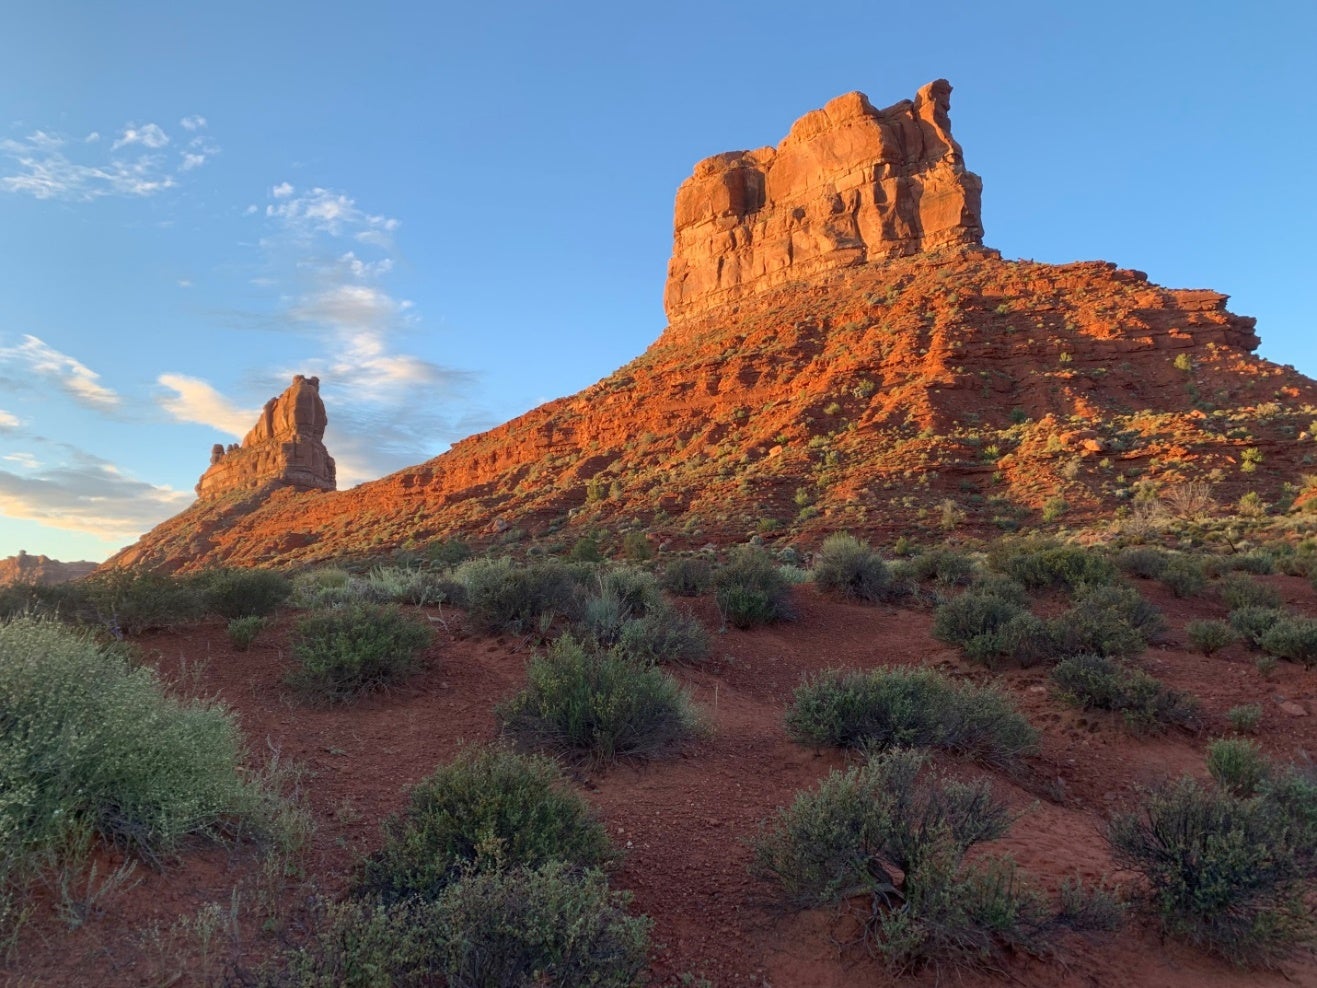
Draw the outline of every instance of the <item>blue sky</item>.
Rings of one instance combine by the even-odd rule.
[[[1231,294],[1233,311],[1258,317],[1263,355],[1317,376],[1314,169],[1317,122],[1317,5],[1311,2],[1033,3],[718,2],[505,4],[46,2],[9,9],[0,30],[0,558],[22,549],[66,559],[99,559],[187,505],[214,442],[235,442],[294,372],[320,373],[342,487],[427,459],[462,437],[592,383],[643,350],[659,333],[674,191],[701,157],[778,142],[796,117],[853,88],[888,106],[938,76],[953,82],[952,122],[970,168],[983,177],[986,242],[1011,257],[1114,260],[1171,287],[1208,287]]]

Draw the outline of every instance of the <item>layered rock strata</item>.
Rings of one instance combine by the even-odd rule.
[[[235,491],[257,490],[271,486],[288,486],[332,491],[336,489],[335,464],[323,442],[328,417],[319,392],[319,378],[295,375],[288,389],[266,403],[256,424],[239,444],[216,444],[212,449],[210,466],[201,477],[195,489],[200,500],[213,499]]]
[[[797,280],[811,279],[830,269],[950,246],[981,243],[980,178],[964,168],[962,152],[949,130],[950,83],[938,79],[920,89],[915,98],[878,110],[862,92],[847,93],[800,118],[777,148],[727,152],[702,160],[677,192],[674,214],[674,243],[665,293],[665,308],[673,323],[732,299]]]

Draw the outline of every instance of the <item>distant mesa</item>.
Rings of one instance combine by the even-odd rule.
[[[43,555],[32,555],[21,549],[17,555],[0,560],[0,586],[12,584],[54,584],[78,579],[89,574],[97,567],[97,563],[88,561],[62,562]]]
[[[319,379],[298,374],[282,394],[267,401],[256,424],[239,444],[214,444],[209,466],[196,485],[196,492],[200,500],[211,500],[236,491],[252,491],[275,486],[289,486],[308,489],[336,490],[335,463],[323,443],[328,414],[319,393]]]
[[[981,178],[965,169],[961,148],[951,135],[949,116],[951,85],[941,78],[922,87],[914,99],[876,110],[862,92],[850,92],[799,118],[777,148],[727,152],[702,160],[676,193],[673,246],[664,303],[672,323],[728,301],[838,268],[955,245],[979,245],[984,235],[980,216]]]

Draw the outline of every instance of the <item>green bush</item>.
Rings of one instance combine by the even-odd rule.
[[[994,632],[1012,620],[1028,614],[1027,610],[1019,603],[996,594],[982,591],[977,588],[972,588],[936,608],[932,632],[935,638],[951,644],[966,645],[976,637]]]
[[[660,756],[681,745],[693,735],[697,723],[689,698],[677,683],[660,669],[641,665],[610,653],[592,654],[569,635],[559,638],[545,655],[534,657],[528,668],[528,687],[496,709],[504,732],[525,746],[588,756],[601,763],[624,757],[649,758]]]
[[[1238,636],[1227,622],[1213,620],[1188,621],[1185,626],[1185,631],[1191,645],[1205,656],[1209,656],[1238,640]]]
[[[703,626],[695,617],[684,611],[665,605],[647,613],[644,617],[625,622],[613,647],[615,653],[632,661],[650,665],[658,664],[697,665],[707,659],[709,648],[708,635]]]
[[[454,570],[454,578],[466,587],[468,611],[477,628],[490,633],[504,631],[517,633],[534,632],[556,616],[572,619],[579,615],[583,596],[578,580],[570,567],[552,559],[521,566],[509,558],[471,560]]]
[[[266,616],[272,614],[292,593],[292,583],[285,575],[268,570],[248,569],[219,569],[202,573],[199,580],[206,595],[208,609],[224,617],[232,619],[253,616]]]
[[[546,757],[522,755],[496,748],[468,750],[412,789],[406,811],[386,821],[384,845],[364,863],[357,888],[389,904],[416,896],[433,900],[452,882],[472,872],[539,866],[551,861],[563,861],[576,868],[594,868],[606,864],[612,856],[604,828],[592,819],[586,802],[569,787],[556,763]]]
[[[1118,567],[1128,574],[1143,579],[1157,579],[1161,577],[1171,559],[1165,551],[1151,547],[1130,547],[1121,551],[1116,560]]]
[[[403,681],[421,668],[423,652],[433,638],[429,627],[403,615],[393,606],[357,603],[337,609],[311,613],[296,624],[292,639],[292,648],[297,664],[287,677],[289,684],[312,697],[333,702],[345,701],[361,694],[395,685]]]
[[[785,579],[768,553],[755,547],[744,546],[734,550],[728,563],[714,572],[715,598],[725,621],[734,627],[743,629],[794,618],[790,594],[790,583]]]
[[[890,580],[888,568],[879,555],[869,545],[846,533],[834,533],[823,541],[813,567],[813,580],[823,591],[867,602],[876,602],[886,597]]]
[[[951,781],[921,771],[925,757],[909,751],[895,751],[870,758],[864,766],[830,774],[816,789],[800,793],[792,805],[761,825],[751,870],[779,885],[787,902],[803,909],[863,896],[868,902],[860,908],[862,939],[895,970],[904,971],[924,963],[989,964],[1002,958],[1009,947],[1040,948],[1053,921],[1038,896],[1022,886],[1010,861],[979,857],[971,866],[964,863],[965,852],[976,845],[1000,837],[1009,826],[1009,813],[984,780],[967,783]]]
[[[1206,587],[1207,577],[1201,562],[1187,557],[1175,557],[1168,562],[1159,577],[1162,583],[1179,599],[1195,597],[1202,593]]]
[[[1245,799],[1208,788],[1187,777],[1147,795],[1137,810],[1117,815],[1108,826],[1107,839],[1119,864],[1144,876],[1147,883],[1147,901],[1167,932],[1213,951],[1237,964],[1271,966],[1313,941],[1313,914],[1304,900],[1307,872],[1295,827],[1275,802],[1264,799]]]
[[[1077,546],[1027,543],[1006,552],[1003,559],[998,553],[1001,571],[1029,589],[1063,587],[1072,590],[1082,585],[1096,586],[1113,582],[1118,574],[1115,564],[1100,551]]]
[[[363,599],[377,603],[395,603],[422,606],[431,606],[447,602],[455,602],[453,588],[461,585],[439,574],[428,570],[403,566],[376,566],[360,584],[360,595]]]
[[[1072,655],[1088,653],[1117,657],[1136,655],[1164,632],[1165,624],[1160,612],[1131,586],[1098,586],[1084,587],[1076,593],[1074,607],[1050,623],[1056,636],[1059,655]]]
[[[230,620],[227,626],[227,634],[235,649],[239,651],[247,651],[258,635],[266,626],[266,618],[255,615],[251,615],[243,617],[236,617]]]
[[[1131,727],[1138,730],[1159,731],[1169,726],[1194,727],[1197,722],[1196,703],[1186,694],[1167,688],[1157,679],[1140,670],[1124,666],[1104,656],[1091,654],[1074,656],[1059,663],[1052,673],[1052,678],[1064,697],[1084,709],[1092,708],[1120,712]]]
[[[708,561],[700,558],[680,558],[672,561],[665,567],[662,579],[662,586],[670,593],[681,596],[698,596],[706,592],[712,586],[713,570]]]
[[[897,668],[865,672],[828,670],[811,677],[795,690],[793,702],[786,715],[787,730],[794,740],[812,744],[854,748],[908,746],[941,748],[992,764],[1005,764],[1035,750],[1038,734],[1001,693],[969,684],[955,684],[934,670]]]
[[[1297,617],[1286,617],[1277,621],[1261,635],[1257,645],[1268,654],[1303,664],[1307,669],[1317,665],[1317,620]]]
[[[588,985],[604,988],[631,988],[646,967],[651,920],[627,915],[628,896],[610,890],[605,876],[597,871],[579,872],[556,860],[539,867],[473,872],[448,885],[433,901],[415,899],[390,905],[366,901],[320,904],[319,929],[312,945],[288,953],[283,970],[267,974],[264,984],[284,988],[370,988],[431,985],[437,975],[448,988],[573,988]]]
[[[1234,706],[1227,711],[1227,719],[1234,730],[1241,733],[1253,733],[1259,725],[1262,715],[1262,708],[1258,703]]]
[[[1026,612],[1018,614],[992,630],[976,635],[963,645],[967,657],[994,670],[1008,662],[1026,668],[1057,659],[1058,637],[1053,624]]]
[[[1210,775],[1223,790],[1232,795],[1247,798],[1256,795],[1270,774],[1269,762],[1256,743],[1245,739],[1222,739],[1213,740],[1207,747],[1206,763]]]
[[[1222,599],[1230,610],[1236,610],[1244,608],[1277,608],[1281,606],[1280,594],[1273,588],[1256,580],[1252,577],[1242,573],[1230,573],[1221,579],[1218,589]]]
[[[166,695],[152,669],[131,667],[120,650],[103,650],[84,634],[49,620],[18,618],[0,626],[0,844],[21,863],[27,855],[58,846],[81,828],[90,828],[109,841],[154,861],[191,835],[224,836],[259,810],[256,791],[241,775],[242,747],[233,717],[222,706],[205,702],[182,702]]]
[[[931,549],[919,553],[906,562],[907,571],[912,579],[923,581],[931,579],[944,586],[969,585],[978,571],[973,559],[963,553],[948,549]]]
[[[1269,607],[1247,606],[1231,611],[1228,616],[1228,624],[1253,646],[1258,646],[1268,631],[1279,622],[1286,618],[1285,612],[1277,607]]]
[[[455,566],[472,557],[473,551],[465,541],[457,538],[436,540],[425,547],[425,555],[428,561],[437,566],[446,568]]]
[[[79,582],[67,591],[70,595],[66,602],[70,609],[61,615],[83,623],[95,623],[118,635],[136,635],[146,631],[173,627],[199,620],[207,608],[207,595],[198,580],[140,571],[119,569],[94,574]]]

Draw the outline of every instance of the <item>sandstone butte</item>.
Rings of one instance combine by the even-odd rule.
[[[0,587],[12,584],[51,584],[72,581],[87,575],[97,568],[97,563],[88,561],[62,562],[43,555],[33,555],[21,550],[17,554],[0,560]]]
[[[1293,502],[1314,445],[1317,381],[1252,355],[1259,343],[1253,319],[1232,314],[1219,292],[1160,288],[1140,272],[1097,261],[1057,264],[1007,259],[982,244],[979,178],[966,170],[949,118],[951,86],[940,79],[888,109],[876,110],[861,93],[846,94],[801,118],[777,147],[715,155],[699,163],[677,192],[665,301],[670,324],[642,355],[593,386],[456,444],[440,457],[347,491],[333,492],[333,462],[318,444],[325,417],[311,378],[276,400],[238,450],[224,452],[201,479],[198,502],[107,562],[172,570],[219,564],[287,566],[351,557],[371,558],[449,538],[558,552],[588,533],[612,548],[628,529],[674,549],[739,543],[754,535],[811,546],[831,531],[849,530],[878,542],[1105,523],[1122,507],[1202,481],[1221,505],[1253,492],[1272,508]]]

